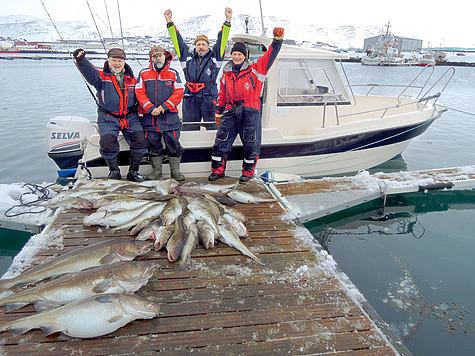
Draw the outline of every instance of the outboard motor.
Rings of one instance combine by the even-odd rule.
[[[83,155],[86,142],[89,137],[97,132],[95,128],[89,120],[81,117],[73,116],[58,116],[49,119],[47,127],[48,156],[55,161],[58,167],[62,170],[70,170],[74,171],[77,167],[78,161]],[[57,172],[61,175],[60,171]]]

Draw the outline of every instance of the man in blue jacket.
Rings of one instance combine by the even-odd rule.
[[[136,80],[132,70],[125,62],[125,52],[119,48],[113,48],[108,51],[108,58],[104,65],[103,70],[99,70],[85,58],[86,54],[83,49],[76,49],[73,54],[77,67],[89,84],[97,89],[96,100],[98,107],[98,129],[100,137],[100,153],[106,161],[109,168],[108,179],[122,179],[117,158],[120,148],[118,137],[120,130],[130,147],[131,157],[127,179],[131,181],[140,182],[145,179],[139,174],[139,166],[143,155],[147,153],[147,144],[141,123],[138,118],[135,91]]]
[[[212,124],[202,125],[210,129],[217,129],[215,122],[214,124],[215,110],[215,104],[218,93],[216,81],[223,59],[231,25],[232,9],[226,7],[225,11],[226,19],[219,33],[215,44],[211,50],[210,47],[208,37],[204,35],[198,35],[194,42],[195,48],[192,52],[184,41],[180,33],[176,28],[172,20],[172,10],[166,10],[164,14],[167,22],[167,26],[178,57],[182,65],[185,75],[186,83],[182,108],[184,125],[183,130],[199,130],[201,125],[191,125],[186,122],[201,122],[201,120]]]

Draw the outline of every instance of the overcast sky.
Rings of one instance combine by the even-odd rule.
[[[386,2],[379,0],[336,0],[332,1],[308,0],[261,0],[264,16],[274,15],[294,21],[310,22],[323,27],[345,25],[377,25],[382,28],[390,19],[392,32],[396,35],[423,39],[425,44],[429,43],[433,46],[475,46],[475,37],[470,29],[473,16],[471,9],[471,2],[464,0],[455,3],[443,2],[440,6],[434,1],[401,0]],[[128,27],[132,23],[140,21],[154,23],[164,23],[163,12],[170,7],[173,12],[173,19],[177,23],[190,16],[209,14],[224,18],[224,9],[227,5],[233,9],[234,14],[244,14],[260,17],[259,0],[178,0],[174,1],[142,0],[43,0],[54,21],[67,20],[91,20],[87,2],[88,1],[95,16],[102,16],[103,21],[107,21],[105,3],[113,23],[117,17],[119,1],[122,20]],[[40,0],[1,0],[0,15],[16,15],[21,14],[42,17],[47,17]]]

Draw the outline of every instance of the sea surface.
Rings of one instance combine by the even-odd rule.
[[[387,202],[385,208],[378,202],[346,211],[331,219],[311,222],[306,226],[332,255],[342,270],[347,274],[382,318],[403,341],[414,355],[470,355],[475,350],[473,324],[475,309],[475,199],[473,191],[421,194],[397,196]],[[47,155],[46,126],[49,118],[62,115],[76,115],[96,121],[95,104],[72,61],[48,60],[0,60],[0,183],[47,183],[55,181],[57,167]],[[449,109],[424,134],[413,141],[402,155],[369,171],[383,171],[418,170],[471,165],[475,165],[475,68],[456,67],[454,76],[438,101]],[[344,67],[351,84],[407,84],[422,70],[418,67],[369,67],[354,63],[345,63]],[[431,81],[446,73],[437,85],[440,90],[453,70],[443,66],[435,68]],[[131,62],[135,72],[146,63]],[[355,92],[365,92],[361,87],[354,87]],[[9,249],[0,245],[0,251]]]

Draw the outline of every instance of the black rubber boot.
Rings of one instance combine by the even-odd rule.
[[[241,175],[241,177],[239,179],[240,182],[247,182],[251,180],[253,178],[245,175]]]
[[[139,171],[140,163],[143,156],[144,155],[139,153],[133,152],[131,152],[131,157],[130,162],[129,171],[127,175],[127,179],[130,181],[136,182],[140,182],[144,181],[144,177],[137,172]]]
[[[224,174],[211,173],[208,177],[208,180],[211,181],[215,181],[225,176]]]
[[[109,170],[108,179],[112,179],[121,180],[122,177],[121,176],[120,170],[118,164],[117,157],[114,158],[110,160],[106,160],[107,166],[108,164]]]

